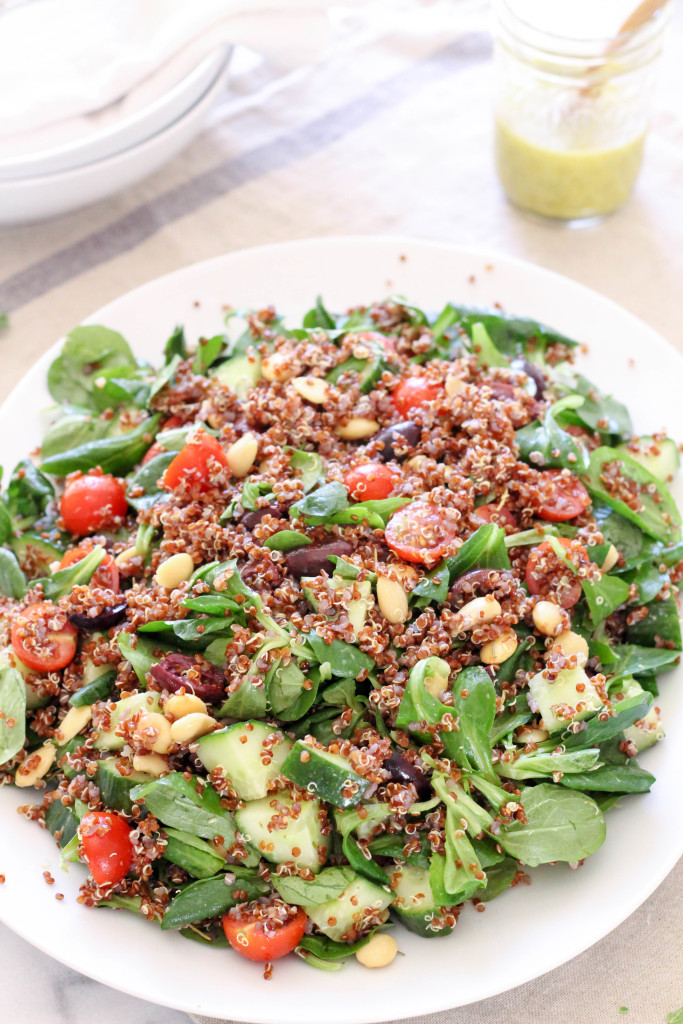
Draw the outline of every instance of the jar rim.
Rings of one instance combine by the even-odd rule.
[[[636,28],[612,36],[581,37],[553,32],[535,25],[515,11],[511,0],[493,0],[492,7],[499,24],[518,42],[548,56],[559,57],[612,61],[616,58],[636,57],[643,48],[647,48],[661,35],[669,20],[673,0],[668,0],[652,17]]]

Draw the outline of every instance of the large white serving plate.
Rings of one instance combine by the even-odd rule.
[[[38,948],[90,977],[139,997],[187,1011],[260,1024],[363,1024],[431,1012],[472,1002],[512,988],[568,961],[615,928],[653,892],[683,853],[683,817],[680,813],[683,733],[683,669],[663,676],[661,706],[668,739],[641,758],[658,779],[650,794],[629,797],[608,814],[607,843],[576,872],[564,865],[532,871],[532,886],[519,886],[488,905],[483,915],[467,906],[451,938],[424,940],[396,927],[402,956],[380,973],[351,964],[335,974],[315,971],[293,957],[276,964],[272,981],[263,981],[260,967],[241,960],[229,950],[209,950],[124,912],[83,910],[74,900],[86,869],[76,865],[63,874],[52,838],[14,812],[32,794],[4,787],[0,793],[1,858],[0,919]],[[147,284],[108,305],[88,320],[121,330],[138,354],[156,362],[164,342],[178,322],[185,324],[189,339],[220,330],[224,304],[261,307],[271,303],[295,321],[320,293],[333,310],[399,293],[434,311],[448,300],[486,305],[498,301],[506,311],[536,317],[589,345],[578,361],[584,373],[628,403],[638,432],[666,429],[683,439],[683,403],[680,399],[682,358],[655,332],[613,303],[576,283],[520,261],[432,243],[386,238],[343,238],[296,242],[233,253],[174,273]],[[46,368],[59,349],[57,345],[31,369],[0,411],[3,461],[7,469],[40,442],[39,412],[49,401],[45,385]],[[57,883],[48,889],[41,876],[49,868]],[[57,889],[67,895],[62,903],[53,898]]]

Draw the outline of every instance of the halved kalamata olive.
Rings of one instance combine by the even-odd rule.
[[[173,693],[183,687],[208,703],[214,703],[224,699],[226,682],[224,674],[218,667],[192,656],[179,653],[171,653],[163,658],[161,662],[152,666],[150,672],[159,687]],[[200,678],[196,680],[188,679],[186,673],[190,668],[196,668],[200,674]]]
[[[98,631],[105,631],[117,625],[125,619],[127,606],[125,602],[112,607],[106,608],[94,616],[90,616],[84,613],[71,613],[67,616],[72,625],[81,630],[89,632]]]
[[[489,569],[476,570],[466,573],[455,581],[449,593],[450,601],[466,595],[469,596],[476,588],[490,591],[495,590],[498,582],[502,580],[515,578],[510,570]]]
[[[414,421],[404,421],[384,429],[372,438],[372,442],[381,442],[382,446],[378,452],[377,456],[381,461],[386,462],[395,459],[401,459],[406,455],[409,449],[417,445],[421,437],[421,428]]]
[[[391,781],[406,785],[412,783],[415,787],[419,800],[427,800],[431,795],[431,786],[429,781],[422,771],[401,754],[395,751],[383,762],[382,767],[391,773]]]
[[[246,529],[251,531],[267,515],[271,515],[277,517],[282,518],[288,509],[288,505],[277,503],[266,507],[247,512],[239,521]]]
[[[541,397],[547,386],[545,377],[541,369],[525,359],[521,357],[511,361],[510,365],[513,370],[525,373],[533,382],[535,386],[534,397]]]
[[[330,560],[330,556],[341,556],[351,554],[353,549],[350,544],[344,541],[336,541],[317,546],[309,546],[297,549],[287,554],[285,559],[287,567],[292,575],[299,579],[304,576],[316,576],[325,571],[332,575],[334,568],[334,563]]]
[[[480,382],[491,390],[493,398],[497,400],[507,400],[515,397],[515,386],[508,382],[489,379],[485,379]]]

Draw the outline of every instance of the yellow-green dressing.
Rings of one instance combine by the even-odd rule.
[[[499,119],[496,124],[495,141],[497,171],[507,195],[518,206],[549,217],[567,220],[605,215],[617,209],[629,196],[637,177],[643,156],[644,134],[624,144],[609,148],[550,148],[529,141],[511,130]]]

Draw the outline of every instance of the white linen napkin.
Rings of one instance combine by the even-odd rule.
[[[205,56],[224,43],[246,43],[280,62],[284,57],[291,67],[308,60],[325,46],[328,28],[326,0],[171,0],[41,0],[25,0],[0,12],[0,158],[8,158],[27,155],[79,140],[145,107],[181,81]]]

